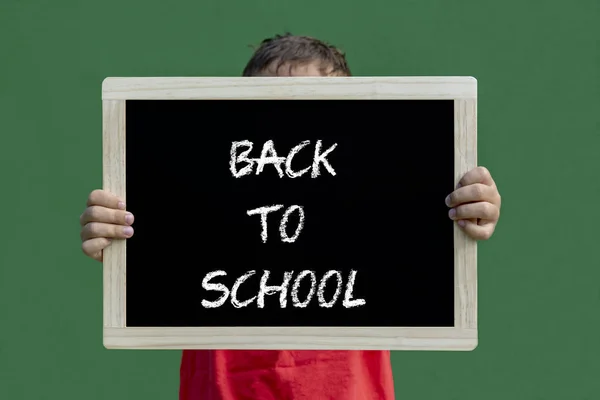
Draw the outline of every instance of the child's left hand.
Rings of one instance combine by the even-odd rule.
[[[449,212],[449,216],[452,220],[457,221],[458,225],[464,230],[467,235],[476,240],[488,240],[493,234],[499,218],[501,203],[501,197],[495,183],[487,169],[483,167],[477,167],[465,174],[459,182],[455,191],[448,195],[445,201],[447,206],[451,208]]]

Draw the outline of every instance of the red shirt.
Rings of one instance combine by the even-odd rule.
[[[180,372],[180,400],[394,400],[394,390],[389,351],[279,351],[185,350],[183,354]]]

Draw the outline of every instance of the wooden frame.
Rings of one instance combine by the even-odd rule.
[[[104,253],[103,292],[104,300],[103,335],[105,348],[146,349],[287,349],[374,350],[473,350],[477,345],[477,244],[454,225],[455,253],[455,326],[451,328],[339,327],[172,327],[127,328],[125,323],[126,259],[126,241],[115,241]],[[125,101],[131,99],[387,99],[453,99],[455,114],[455,178],[456,184],[463,174],[477,165],[477,81],[470,77],[299,77],[295,78],[274,77],[246,78],[107,78],[102,85],[103,113],[103,189],[126,198],[125,175]]]

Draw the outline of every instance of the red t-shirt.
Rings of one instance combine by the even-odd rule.
[[[389,351],[277,351],[185,350],[183,354],[180,372],[180,400],[394,400],[394,390]]]

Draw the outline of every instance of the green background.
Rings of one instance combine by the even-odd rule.
[[[177,398],[180,351],[109,351],[102,348],[102,284],[100,264],[85,258],[80,249],[78,220],[88,193],[101,185],[101,81],[107,76],[238,76],[252,52],[248,45],[287,30],[328,40],[346,50],[354,75],[473,75],[479,80],[479,158],[493,173],[503,196],[503,214],[494,239],[479,246],[480,346],[473,352],[393,352],[393,365],[398,399],[514,400],[519,399],[569,400],[600,399],[600,262],[598,248],[600,213],[600,128],[599,75],[600,2],[596,0],[544,1],[523,0],[487,1],[398,0],[344,1],[226,0],[130,1],[0,0],[0,396],[4,399],[173,399]],[[186,215],[166,193],[157,219]]]

